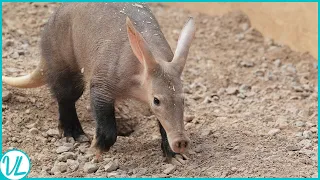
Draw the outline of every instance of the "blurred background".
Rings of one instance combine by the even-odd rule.
[[[188,9],[195,12],[199,12],[211,15],[221,15],[231,11],[240,10],[247,14],[251,20],[252,26],[261,32],[264,36],[272,38],[280,42],[291,46],[294,50],[305,51],[309,51],[316,59],[318,56],[318,3],[165,3],[170,6]]]

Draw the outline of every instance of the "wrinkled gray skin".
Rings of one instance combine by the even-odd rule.
[[[68,135],[66,127],[69,123],[73,126],[78,123],[76,118],[65,110],[71,108],[75,113],[74,105],[69,105],[76,101],[82,94],[85,82],[90,84],[91,103],[94,117],[97,122],[97,133],[93,144],[101,151],[106,151],[116,142],[116,135],[114,117],[114,102],[121,99],[133,98],[148,104],[158,119],[165,132],[161,134],[165,142],[167,137],[169,146],[174,153],[182,153],[188,146],[189,140],[185,133],[183,121],[184,102],[182,88],[181,75],[195,30],[193,19],[189,19],[181,33],[176,50],[174,55],[161,30],[158,23],[146,4],[114,3],[72,3],[62,5],[50,19],[42,35],[41,47],[42,51],[42,60],[36,70],[28,76],[15,78],[2,76],[3,81],[10,85],[24,88],[37,87],[48,83],[59,103],[60,123],[60,128],[66,136],[72,136],[77,140],[78,136],[74,129]],[[75,122],[66,122],[65,118],[75,118]],[[81,135],[83,131],[80,124],[77,126]]]

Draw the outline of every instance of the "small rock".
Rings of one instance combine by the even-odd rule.
[[[294,145],[290,145],[285,148],[289,151],[297,151],[301,149],[299,146]]]
[[[194,115],[188,115],[184,117],[184,121],[186,122],[190,122],[196,117]]]
[[[2,93],[2,101],[5,102],[9,100],[10,100],[10,99],[12,96],[11,92],[6,90],[3,90]]]
[[[239,92],[242,93],[244,93],[250,90],[252,88],[250,86],[243,84],[239,87]]]
[[[59,160],[57,161],[61,161],[65,162],[69,159],[74,159],[72,160],[76,159],[77,155],[75,153],[71,152],[63,152],[63,153],[59,155],[57,159]]]
[[[27,114],[29,114],[30,113],[30,109],[28,109],[24,112]]]
[[[287,73],[287,75],[293,75],[297,73],[295,72],[297,72],[295,67],[291,64],[287,64],[289,65],[283,65],[281,68],[282,71]]]
[[[305,110],[300,110],[298,114],[298,116],[302,117],[303,118],[308,118],[309,116],[309,111]],[[307,122],[306,125],[309,125],[307,123],[309,122]]]
[[[56,149],[56,153],[60,154],[61,153],[66,152],[72,149],[70,148],[72,147],[63,146],[61,146]]]
[[[253,67],[254,65],[255,64],[251,61],[242,61],[240,64],[241,66],[246,67]]]
[[[303,90],[302,86],[298,85],[293,85],[292,87],[295,92],[303,92]]]
[[[319,130],[315,127],[311,127],[313,128],[310,128],[310,131],[313,133],[315,133]]]
[[[84,172],[89,173],[93,173],[97,171],[99,167],[95,164],[89,163],[85,163],[84,168],[83,166]]]
[[[166,169],[162,172],[166,174],[171,174],[172,173],[176,170],[176,166],[171,164],[167,164]]]
[[[297,145],[301,147],[308,148],[312,146],[311,140],[307,139],[304,139],[300,141]]]
[[[248,96],[244,95],[246,94],[240,93],[236,96],[242,99],[244,99]]]
[[[104,168],[106,172],[111,172],[117,170],[119,168],[119,164],[118,160],[114,160],[116,161],[110,161]]]
[[[204,129],[205,130],[202,130],[201,134],[204,138],[205,137],[212,134],[212,129]]]
[[[296,127],[304,127],[305,125],[305,123],[301,121],[296,121],[295,124]]]
[[[59,131],[54,129],[50,129],[46,132],[47,134],[47,135],[52,137],[57,136],[59,136]]]
[[[260,70],[257,70],[257,72],[256,70],[254,74],[259,77],[263,77],[264,75],[264,71]]]
[[[285,118],[287,117],[281,116],[276,120],[276,126],[280,128],[281,129],[283,129],[287,127],[288,125],[288,120]]]
[[[247,31],[249,28],[249,24],[247,23],[242,23],[241,25],[240,23],[240,27],[243,31]]]
[[[87,152],[87,148],[88,149],[86,146],[80,145],[79,148],[79,152],[83,153]]]
[[[295,136],[298,137],[302,137],[303,136],[303,132],[298,132],[298,134],[297,132]]]
[[[238,93],[239,92],[237,87],[228,87],[226,90],[226,94],[229,95],[234,95]]]
[[[306,122],[306,126],[308,127],[312,127],[316,126],[316,125],[310,122]]]
[[[19,57],[19,53],[17,52],[15,52],[11,54],[11,57],[14,59],[18,59]]]
[[[3,46],[4,48],[9,47],[14,45],[14,41],[12,40],[7,40],[4,44]]]
[[[305,149],[301,149],[299,152],[299,153],[304,154],[310,157],[311,157],[315,156],[315,152],[311,151],[313,150]]]
[[[62,162],[56,162],[54,165],[54,166],[51,170],[52,173],[56,174],[57,172],[62,173],[66,172],[68,167],[66,163]]]
[[[280,133],[280,129],[272,129],[267,133],[272,136],[273,136],[279,133]]]
[[[140,177],[146,174],[148,170],[145,168],[139,168],[137,174],[136,172],[137,176],[141,176]]]
[[[110,178],[115,178],[120,176],[120,173],[118,172],[109,172],[111,173],[107,173],[107,177]]]
[[[67,163],[68,167],[69,168],[71,172],[73,172],[77,170],[79,166],[79,162],[77,160],[67,159]]]
[[[19,56],[21,56],[25,55],[25,51],[23,50],[19,50],[17,51]]]
[[[30,133],[34,135],[39,133],[39,130],[36,128],[32,128],[29,130],[29,134]]]
[[[281,65],[281,60],[280,59],[276,59],[274,62],[274,64],[276,67],[280,67]]]
[[[304,131],[303,133],[303,137],[307,139],[311,139],[312,137],[312,132],[310,131]]]
[[[218,96],[220,96],[224,94],[225,90],[224,88],[220,88],[217,93]]]
[[[241,33],[242,34],[237,34],[235,37],[237,38],[235,39],[239,41],[244,39],[245,37],[245,35]]]

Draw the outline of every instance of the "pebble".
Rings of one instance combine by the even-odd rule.
[[[167,164],[166,167],[166,169],[162,172],[166,174],[171,174],[172,173],[176,170],[176,166],[171,164]]]
[[[145,168],[139,168],[137,173],[136,174],[136,175],[141,177],[142,176],[146,174],[148,170]]]
[[[110,178],[115,178],[120,176],[120,173],[118,172],[109,172],[111,173],[107,173],[107,177]]]
[[[212,134],[212,132],[213,134],[212,129],[206,128],[208,129],[203,129],[201,133],[202,136],[206,137]]]
[[[196,117],[194,115],[187,115],[184,117],[184,121],[186,122],[190,122]]]
[[[310,122],[306,122],[306,126],[308,127],[312,127],[316,126],[316,125]]]
[[[67,159],[67,163],[68,167],[69,168],[71,172],[73,172],[77,170],[78,170],[79,166],[79,164],[78,160]]]
[[[36,128],[32,128],[29,130],[29,134],[30,133],[34,135],[39,133],[39,130]]]
[[[313,128],[310,128],[310,131],[313,133],[315,133],[319,130],[315,127],[311,127]]]
[[[304,127],[305,125],[305,123],[301,121],[296,121],[295,124],[296,127]]]
[[[65,162],[69,159],[71,159],[75,160],[77,156],[75,153],[71,152],[63,152],[63,153],[59,155],[57,159],[61,162],[61,161]]]
[[[104,168],[106,172],[111,172],[117,170],[119,167],[119,161],[117,160],[113,161],[110,161],[107,165],[106,164]]]
[[[298,85],[293,85],[292,87],[295,92],[303,92],[303,90],[302,86]]]
[[[264,71],[260,70],[258,70],[254,72],[255,75],[259,77],[263,77],[264,75]]]
[[[5,102],[9,100],[11,100],[9,99],[13,96],[12,95],[10,91],[3,90],[5,91],[2,91],[2,101]]]
[[[303,132],[297,132],[295,136],[298,137],[302,137],[303,136]]]
[[[242,34],[238,34],[235,36],[238,41],[243,40],[245,37],[245,35],[241,33]]]
[[[12,40],[8,40],[6,41],[5,41],[3,49],[4,48],[9,47],[14,45],[14,41]]]
[[[305,110],[300,110],[298,114],[298,116],[299,116],[303,118],[308,118],[309,116],[309,111]],[[308,125],[308,122],[305,124]]]
[[[280,59],[276,59],[274,62],[274,64],[276,67],[280,67],[281,65],[281,60]]]
[[[245,84],[242,84],[239,88],[239,92],[242,93],[244,93],[250,90],[251,87]]]
[[[279,133],[280,133],[280,129],[272,129],[267,133],[272,136],[273,136]]]
[[[307,139],[304,139],[300,141],[297,145],[301,147],[308,148],[312,146],[311,140]]]
[[[280,128],[281,129],[283,129],[287,127],[288,125],[288,121],[286,117],[282,116],[280,116],[276,121],[276,126]]]
[[[285,148],[289,151],[297,151],[301,149],[299,146],[294,145],[290,145]]]
[[[253,67],[254,65],[255,64],[251,61],[242,61],[240,64],[241,66],[246,67]]]
[[[89,163],[85,163],[84,168],[83,166],[84,172],[89,173],[93,173],[97,171],[99,167],[95,164]]]
[[[56,153],[60,154],[61,153],[66,152],[72,149],[71,148],[71,147],[64,146],[60,146],[56,149]]]
[[[315,152],[311,151],[313,150],[305,149],[301,149],[299,152],[299,153],[304,154],[310,157],[311,157],[315,156]]]
[[[249,28],[250,27],[248,23],[242,23],[241,25],[240,23],[240,27],[243,31],[247,31]]]
[[[18,59],[19,57],[19,53],[17,52],[15,52],[11,54],[11,57],[14,59]]]
[[[56,174],[58,171],[58,173],[62,173],[66,172],[68,167],[66,163],[62,162],[56,162],[51,170],[52,173]]]
[[[237,87],[228,87],[226,90],[226,94],[229,95],[234,95],[238,93],[239,92]]]
[[[312,132],[310,131],[304,131],[303,133],[303,137],[307,139],[311,139],[312,137]]]
[[[224,88],[220,88],[217,93],[218,96],[220,96],[224,94],[225,90]]]
[[[50,129],[46,132],[47,134],[47,135],[52,137],[57,136],[59,136],[59,131],[54,129]]]

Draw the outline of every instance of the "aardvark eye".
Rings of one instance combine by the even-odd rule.
[[[154,99],[153,103],[158,106],[160,105],[160,102],[158,98],[154,97]]]

